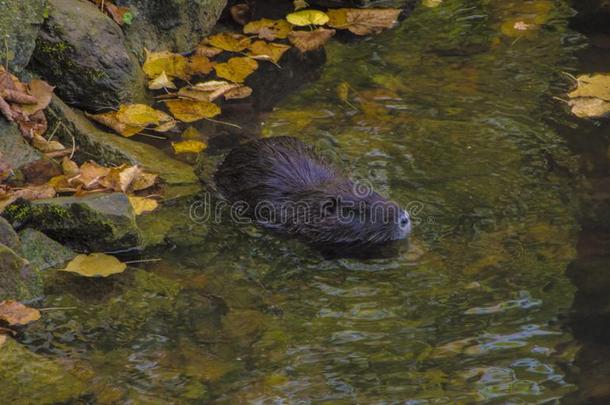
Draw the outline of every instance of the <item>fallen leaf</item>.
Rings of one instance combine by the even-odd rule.
[[[195,128],[191,126],[190,126],[182,133],[181,138],[187,140],[200,139],[202,138],[202,134]]]
[[[47,184],[55,189],[56,193],[69,192],[73,192],[77,189],[69,183],[69,177],[72,176],[63,175],[55,176],[49,180]]]
[[[20,113],[13,115],[14,120],[16,121],[23,136],[27,139],[31,139],[35,135],[42,135],[46,132],[47,128],[47,121],[43,111],[41,110],[29,116]]]
[[[285,20],[273,20],[264,18],[260,20],[250,22],[244,26],[244,33],[249,34],[257,34],[259,38],[271,41],[275,39],[285,39],[292,30],[292,25]]]
[[[202,75],[206,75],[210,73],[213,69],[215,63],[210,61],[206,56],[198,55],[193,55],[189,60],[189,65],[190,73],[193,75],[197,74]]]
[[[302,52],[306,52],[315,50],[321,47],[337,32],[333,29],[319,28],[313,31],[293,31],[289,36],[289,41]]]
[[[253,43],[250,48],[251,55],[256,56],[264,55],[269,56],[270,60],[277,64],[281,58],[284,53],[291,47],[283,44],[273,43],[268,43],[262,40],[258,40]]]
[[[423,0],[422,3],[422,4],[424,7],[433,8],[437,7],[442,4],[443,0]]]
[[[208,44],[214,47],[227,51],[234,52],[238,52],[242,51],[250,46],[250,39],[242,34],[225,32],[208,37],[207,40]]]
[[[20,110],[28,115],[31,115],[48,107],[51,101],[53,93],[54,87],[50,85],[46,82],[41,80],[34,79],[28,84],[29,92],[32,96],[36,98],[36,104],[26,104],[19,107]]]
[[[107,277],[113,274],[121,273],[125,270],[127,266],[114,257],[103,253],[95,253],[88,255],[82,254],[78,255],[69,263],[65,269],[59,271],[72,272],[87,277]]]
[[[166,100],[165,103],[174,117],[179,120],[185,122],[192,122],[207,118],[212,118],[221,113],[220,107],[210,102],[204,101],[174,100]]]
[[[176,85],[171,81],[165,72],[164,70],[159,76],[154,79],[150,81],[148,88],[152,90],[167,89],[176,89]]]
[[[392,28],[397,22],[399,16],[402,10],[389,8],[381,9],[359,9],[352,8],[348,9],[338,9],[329,11],[329,26],[341,29],[347,29],[351,32],[357,35],[364,35],[377,34],[386,29]]]
[[[230,59],[226,63],[222,63],[215,66],[216,73],[219,77],[238,83],[243,83],[246,78],[258,68],[258,63],[253,59],[246,57],[235,57]]]
[[[71,177],[78,175],[80,172],[80,170],[77,164],[68,157],[64,157],[61,164],[64,175]]]
[[[296,10],[300,10],[309,7],[309,4],[304,0],[294,0],[293,3],[294,9]]]
[[[212,102],[218,98],[225,95],[230,92],[242,88],[249,88],[240,84],[223,81],[207,81],[209,82],[198,83],[194,86],[180,89],[178,93],[178,97],[187,99]]]
[[[302,10],[286,15],[286,20],[293,25],[298,26],[321,25],[326,24],[329,20],[329,16],[325,13],[318,10],[311,9],[307,10]]]
[[[569,105],[571,106],[571,112],[575,115],[580,118],[601,118],[610,115],[610,102],[601,99],[595,98],[584,98],[580,97],[569,101]]]
[[[55,197],[56,193],[55,189],[51,186],[47,184],[35,186],[30,186],[16,190],[13,195],[14,197],[18,198],[22,198],[26,200],[33,200],[51,198]]]
[[[34,134],[30,142],[33,147],[44,153],[52,152],[62,150],[66,149],[60,142],[56,141],[49,141],[40,135]]]
[[[94,189],[99,187],[101,179],[108,175],[110,173],[110,169],[99,165],[97,163],[90,161],[86,162],[80,167],[79,174],[69,180],[69,183],[73,185],[82,185],[85,189],[89,190]]]
[[[159,52],[151,52],[146,50],[146,60],[142,68],[150,80],[160,76],[164,71],[168,77],[179,78],[186,81],[190,76],[189,71],[189,62],[187,58],[181,55],[165,51]]]
[[[597,74],[589,75],[585,74],[577,77],[578,87],[567,95],[571,98],[582,97],[593,97],[607,101],[610,101],[610,74]]]
[[[252,88],[251,88],[247,86],[239,86],[228,91],[223,94],[225,100],[237,99],[241,99],[249,97],[252,93]]]
[[[158,206],[158,202],[154,199],[136,196],[127,196],[133,208],[136,215],[140,215],[146,212],[151,212],[155,210]]]
[[[223,50],[215,47],[204,44],[199,44],[195,50],[195,55],[199,55],[204,56],[210,58],[214,57],[223,52]]]
[[[21,326],[37,320],[41,318],[40,312],[36,309],[28,307],[19,302],[11,300],[0,301],[0,319],[12,326]]]
[[[174,153],[178,154],[185,153],[198,153],[206,149],[207,145],[205,142],[198,140],[183,140],[185,141],[172,142],[172,146],[174,150]]]
[[[146,128],[159,132],[165,132],[173,128],[176,124],[175,120],[170,116],[162,111],[156,110],[149,106],[142,104],[132,104],[128,105],[121,105],[118,111],[98,114],[87,114],[88,117],[114,130],[120,134],[127,137],[132,136],[140,132]]]
[[[112,111],[107,113],[91,114],[85,112],[85,115],[89,118],[113,130],[123,136],[128,137],[135,135],[143,130],[143,128],[139,126],[128,125],[119,121],[116,117],[116,112]]]
[[[147,189],[155,185],[158,179],[158,175],[156,174],[140,171],[137,176],[133,180],[131,184],[129,191],[139,191]]]
[[[99,183],[101,186],[114,191],[126,193],[134,179],[138,177],[141,170],[138,166],[127,166],[123,165],[115,168],[111,168],[106,176],[100,179]]]

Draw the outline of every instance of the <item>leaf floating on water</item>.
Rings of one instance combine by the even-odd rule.
[[[17,301],[11,300],[8,300],[0,302],[0,319],[12,326],[21,326],[40,319],[40,312],[36,309],[30,308]]]
[[[268,43],[262,40],[258,40],[253,43],[250,48],[251,54],[249,55],[256,56],[268,56],[270,60],[277,64],[285,52],[292,47],[287,45],[275,43]]]
[[[153,130],[160,132],[164,132],[173,128],[176,124],[175,120],[170,116],[162,111],[156,110],[149,106],[142,104],[132,104],[130,105],[122,105],[119,110],[106,113],[96,114],[87,114],[88,117],[114,130],[124,136],[129,137],[134,135],[149,127]]]
[[[223,50],[212,46],[207,45],[202,43],[203,44],[199,44],[195,50],[195,55],[197,55],[204,56],[208,58],[212,58],[223,52]]]
[[[294,0],[293,3],[294,9],[296,10],[300,10],[309,7],[309,4],[304,0]]]
[[[251,42],[249,38],[241,34],[225,32],[214,35],[207,38],[207,43],[212,46],[226,51],[235,52],[239,52],[244,50],[249,47]]]
[[[167,89],[176,89],[176,85],[169,79],[164,70],[159,76],[154,79],[150,81],[148,88],[152,90]]]
[[[189,60],[189,65],[190,73],[194,75],[197,74],[202,75],[206,75],[210,73],[213,69],[215,62],[211,62],[206,56],[198,55],[193,55]]]
[[[252,93],[252,88],[251,88],[247,86],[239,86],[234,88],[233,88],[223,94],[225,100],[237,99],[241,99],[249,97]]]
[[[88,255],[82,254],[78,255],[69,263],[65,269],[59,271],[71,272],[86,277],[107,277],[113,274],[123,273],[127,266],[114,257],[103,253],[95,253]]]
[[[292,25],[285,20],[273,20],[264,18],[260,20],[250,22],[244,26],[244,33],[249,34],[257,34],[259,38],[271,41],[275,39],[285,39],[292,30]]]
[[[572,109],[572,113],[578,117],[583,118],[598,118],[610,115],[610,74],[594,74],[592,75],[582,75],[577,77],[577,88],[568,94],[571,99],[568,103]]]
[[[347,29],[351,32],[357,35],[364,35],[377,34],[386,29],[392,28],[397,22],[400,14],[403,10],[390,8],[384,9],[357,9],[352,8],[348,9],[338,9],[329,11],[329,26],[340,29]]]
[[[286,20],[293,25],[298,26],[321,25],[325,25],[329,20],[329,16],[325,13],[318,10],[311,9],[309,10],[302,10],[286,15]]]
[[[204,142],[199,140],[183,140],[185,141],[172,142],[172,146],[176,154],[187,153],[198,153],[206,149],[208,145]]]
[[[601,99],[595,98],[577,98],[569,101],[569,105],[571,106],[571,112],[575,115],[580,118],[600,118],[605,117],[610,115],[610,102]]]
[[[289,41],[302,52],[306,52],[315,50],[321,47],[337,32],[333,29],[319,28],[313,31],[293,31],[289,36]]]
[[[132,182],[140,175],[141,169],[137,166],[129,166],[124,165],[110,169],[107,175],[100,180],[100,185],[106,188],[114,191],[126,193]]]
[[[254,60],[247,57],[236,57],[229,59],[226,63],[222,63],[215,66],[216,74],[220,77],[236,83],[243,83],[247,77],[255,71],[258,67],[258,63]]]
[[[136,215],[140,215],[147,212],[152,212],[158,207],[158,203],[155,199],[136,196],[128,196],[129,201],[133,208]]]
[[[179,78],[186,81],[190,76],[189,71],[189,62],[187,58],[181,55],[166,51],[158,52],[151,52],[146,50],[146,60],[142,68],[149,79],[153,79],[159,76],[164,72],[168,76],[174,78]]]
[[[210,102],[204,101],[174,100],[167,100],[165,103],[174,117],[179,120],[185,122],[192,122],[207,118],[212,118],[221,113],[220,107]]]
[[[185,129],[181,136],[182,139],[187,140],[195,140],[200,139],[202,138],[202,134],[195,128],[191,126],[190,126],[186,129]]]

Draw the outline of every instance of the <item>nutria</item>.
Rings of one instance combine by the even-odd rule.
[[[238,146],[230,151],[215,173],[214,180],[222,196],[230,202],[242,204],[242,214],[265,228],[296,237],[319,248],[328,248],[332,246],[348,246],[357,249],[373,246],[378,246],[406,238],[412,230],[408,213],[370,189],[357,182],[351,180],[339,170],[316,153],[313,148],[293,137],[282,136],[255,140]]]

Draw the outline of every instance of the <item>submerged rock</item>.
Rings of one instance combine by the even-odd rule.
[[[61,366],[49,359],[34,353],[10,338],[6,338],[5,342],[0,345],[0,387],[0,398],[10,399],[11,404],[50,404],[65,403],[76,400],[87,393],[87,386],[81,381],[64,370]]]
[[[38,230],[61,242],[69,245],[77,250],[92,251],[108,251],[134,248],[140,246],[140,233],[135,221],[135,214],[127,196],[121,193],[95,194],[80,197],[61,197],[49,199],[43,199],[30,202],[19,201],[6,208],[3,214],[14,225],[25,225]]]
[[[4,66],[8,58],[8,66],[10,71],[14,73],[20,73],[25,66],[27,65],[34,50],[36,38],[43,22],[46,11],[47,0],[0,0],[0,39],[3,40],[0,55],[0,65]]]
[[[198,182],[193,170],[190,166],[170,157],[155,147],[100,130],[80,112],[69,107],[59,97],[54,97],[47,114],[53,127],[59,122],[63,124],[57,132],[57,136],[67,145],[71,144],[73,136],[81,151],[95,157],[96,161],[101,164],[118,164],[127,163],[133,165],[138,164],[148,171],[159,175],[163,181],[170,185],[193,184]]]
[[[5,245],[0,244],[0,300],[13,299],[22,301],[26,300],[30,300],[38,296],[42,295],[42,281],[40,276],[36,269],[14,251]]]
[[[21,241],[21,253],[35,268],[41,271],[51,268],[55,268],[72,259],[76,256],[75,252],[52,239],[40,232],[33,229],[28,228],[19,232],[19,236]]]
[[[134,55],[129,52],[124,43],[124,36],[119,26],[112,20],[97,9],[91,2],[84,0],[49,0],[49,16],[41,29],[33,56],[32,69],[46,80],[57,87],[57,92],[70,104],[92,111],[97,111],[103,108],[109,108],[144,97],[144,76]]]
[[[190,50],[206,35],[210,33],[226,4],[226,0],[167,0],[161,1],[139,0],[118,0],[114,2],[118,5],[129,7],[134,15],[132,23],[124,27],[128,44],[134,51],[143,56],[143,49],[158,50],[172,50],[180,52],[185,52]]]

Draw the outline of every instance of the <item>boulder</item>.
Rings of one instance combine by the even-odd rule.
[[[21,253],[37,270],[42,271],[51,268],[56,268],[75,257],[76,253],[70,249],[64,246],[40,232],[33,229],[28,228],[19,232],[21,244]]]
[[[42,158],[41,154],[27,143],[17,126],[15,124],[7,122],[4,117],[0,117],[0,152],[3,160],[6,160],[10,165],[12,169],[17,170],[26,165],[34,162]]]
[[[45,17],[47,0],[0,0],[0,39],[2,39],[0,57],[0,64],[4,67],[8,55],[8,66],[10,71],[14,73],[20,73],[28,63],[34,49],[37,35]]]
[[[12,339],[6,337],[3,344],[0,344],[0,378],[2,382],[0,386],[0,398],[10,399],[12,404],[20,405],[31,404],[41,404],[75,403],[79,398],[87,393],[87,387],[85,383],[67,372],[58,364],[51,360],[32,352]]]
[[[145,48],[152,50],[171,50],[179,52],[185,52],[193,49],[198,42],[206,35],[210,33],[226,4],[226,0],[167,0],[161,1],[139,0],[115,0],[116,4],[130,8],[134,16],[132,23],[124,27],[129,47],[143,57]]]
[[[40,231],[59,242],[64,243],[80,251],[107,251],[131,249],[140,246],[140,233],[135,221],[135,214],[127,196],[121,193],[101,193],[78,197],[64,197],[36,200],[31,202],[19,201],[7,207],[3,213],[4,217],[14,225],[21,226],[25,224],[29,227]]]
[[[13,299],[23,301],[32,299],[42,295],[43,291],[42,281],[40,275],[28,262],[7,246],[0,244],[0,300]]]
[[[124,43],[124,36],[119,26],[87,0],[49,0],[49,16],[42,28],[38,37],[31,65],[32,70],[57,87],[57,92],[70,104],[92,111],[114,107],[120,104],[144,98],[144,75],[135,56],[128,51]]]
[[[0,217],[0,244],[4,245],[17,252],[20,251],[21,246],[18,235],[10,224],[6,219]]]
[[[194,184],[198,182],[192,167],[170,157],[155,147],[100,130],[80,112],[69,107],[59,97],[54,97],[47,113],[51,128],[61,122],[57,135],[66,145],[71,145],[73,136],[81,151],[90,156],[94,156],[97,162],[103,164],[118,164],[127,163],[133,165],[137,164],[149,171],[157,174],[169,185]]]

